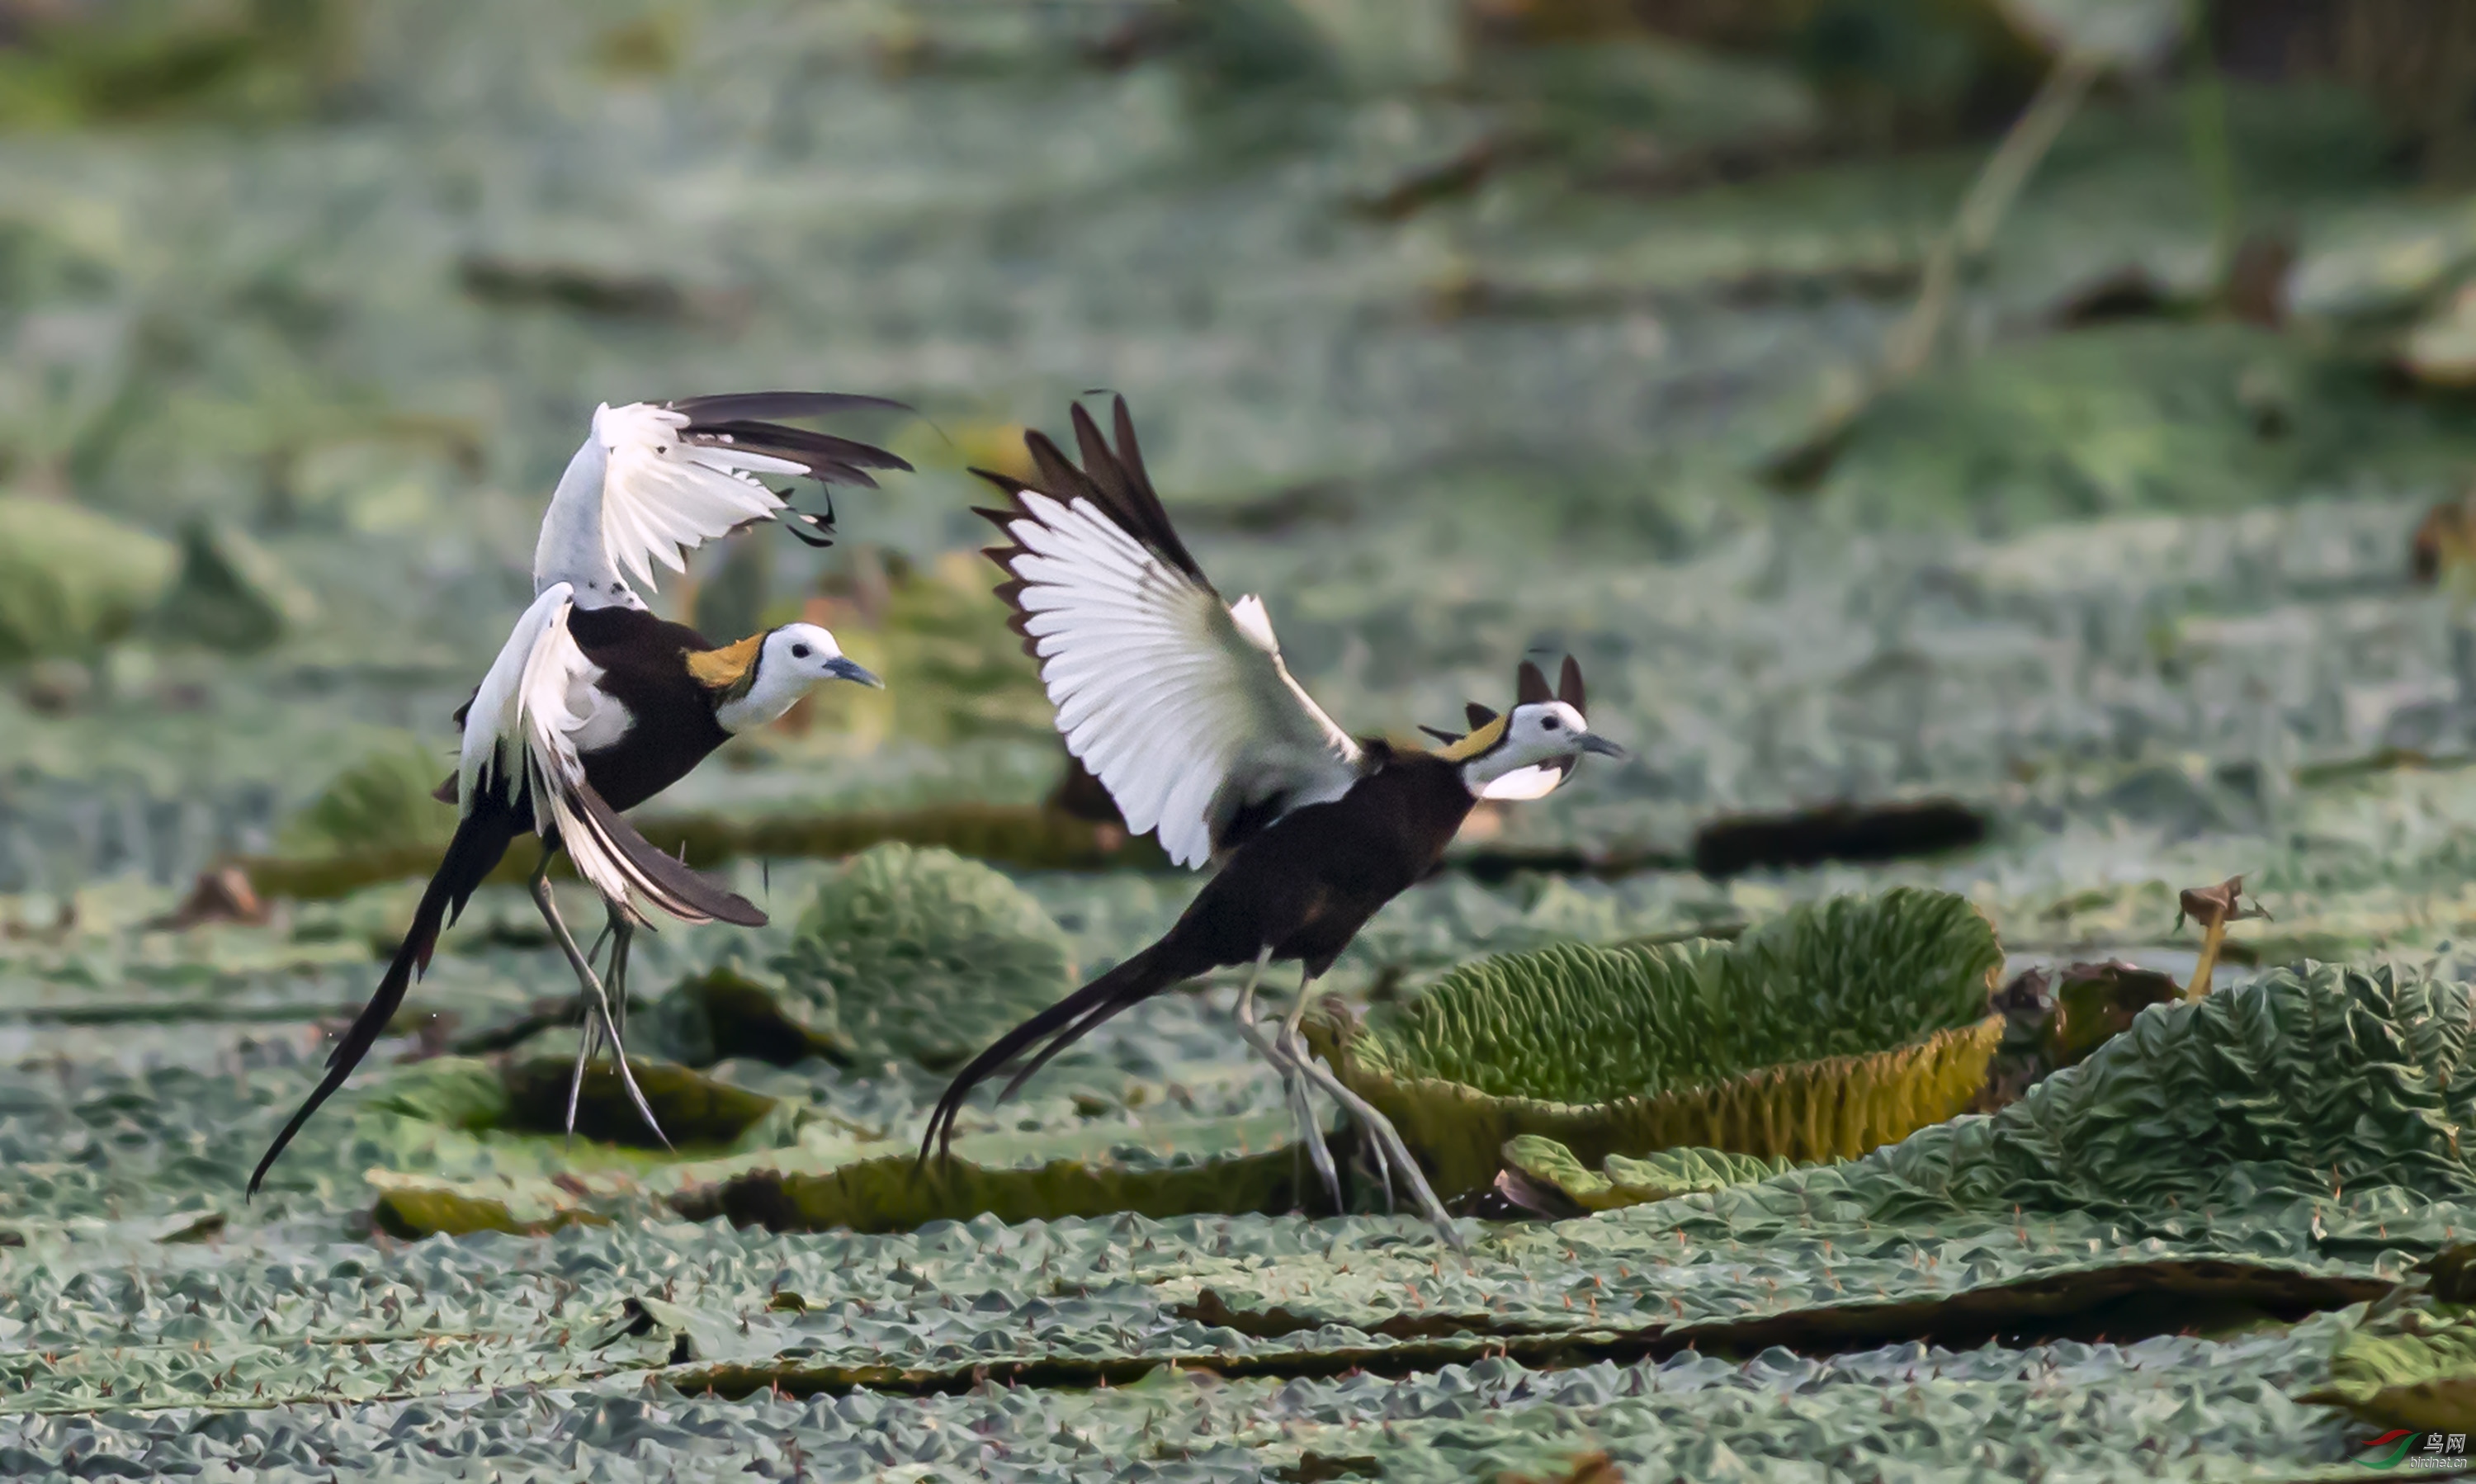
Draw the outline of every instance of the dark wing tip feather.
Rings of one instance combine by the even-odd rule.
[[[1011,524],[1031,514],[1022,503],[1022,493],[1029,487],[1008,476],[974,468],[973,473],[998,486],[1009,497],[1007,508],[974,507],[974,512],[997,526],[1009,539],[1003,544],[982,548],[982,552],[1006,577],[993,590],[1009,610],[1006,626],[1020,636],[1025,652],[1036,661],[1041,658],[1035,638],[1028,631],[1029,613],[1022,607],[1019,598],[1027,582],[1015,573],[1013,562],[1028,552],[1013,535]]]
[[[1419,730],[1428,736],[1443,744],[1449,746],[1461,740],[1465,733],[1456,733],[1445,729],[1441,729],[1421,724]]]
[[[859,394],[786,391],[710,394],[671,400],[663,406],[688,415],[692,422],[730,420],[817,417],[844,410],[870,409],[913,412],[917,409],[898,400]]]
[[[1466,719],[1469,729],[1474,730],[1497,719],[1498,711],[1474,702],[1467,702],[1465,708]]]
[[[1032,460],[1037,481],[1029,482],[991,480],[1004,487],[1028,488],[1061,501],[1087,500],[1115,524],[1180,572],[1211,591],[1210,582],[1176,531],[1147,473],[1124,399],[1119,397],[1114,409],[1119,447],[1112,452],[1090,414],[1078,403],[1070,409],[1082,464],[1079,469],[1050,437],[1036,430],[1027,432],[1024,444]]]
[[[1127,403],[1123,394],[1113,397],[1113,421],[1119,458],[1138,485],[1149,491],[1151,485],[1139,446]]]
[[[716,920],[745,927],[765,927],[770,919],[759,907],[652,845],[586,783],[580,781],[573,790],[587,823],[621,858],[639,886],[667,912],[690,920]]]
[[[1587,713],[1585,687],[1578,660],[1569,654],[1563,661],[1557,687],[1557,699],[1572,706],[1577,711]]]
[[[1517,672],[1517,705],[1531,705],[1555,700],[1554,694],[1550,689],[1544,674],[1534,662],[1524,658]]]
[[[896,454],[868,443],[762,421],[735,420],[693,424],[681,435],[687,442],[704,446],[725,446],[800,463],[807,476],[821,482],[873,483],[863,471],[871,469],[911,472],[913,465]]]

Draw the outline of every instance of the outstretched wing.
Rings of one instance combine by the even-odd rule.
[[[1011,540],[988,553],[1010,577],[998,590],[1015,610],[1011,622],[1036,659],[1069,750],[1102,781],[1134,832],[1154,831],[1173,861],[1198,866],[1302,804],[1338,799],[1362,775],[1365,754],[1291,679],[1260,600],[1249,597],[1226,606],[1176,535],[1148,478],[1124,399],[1116,401],[1114,452],[1080,406],[1073,413],[1083,466],[1078,469],[1042,433],[1028,434],[1036,483],[976,470],[1012,497],[1009,509],[982,510]]]
[[[602,544],[613,564],[650,587],[654,562],[683,572],[685,552],[752,521],[775,518],[788,507],[785,500],[755,478],[769,475],[875,487],[871,470],[909,470],[906,460],[869,444],[768,421],[769,417],[812,416],[854,407],[902,408],[882,399],[817,393],[774,392],[728,395],[597,408],[590,439],[568,476],[600,479]]]
[[[528,609],[479,688],[466,715],[458,777],[459,807],[470,814],[481,789],[501,789],[511,804],[530,796],[535,830],[557,838],[583,878],[608,902],[631,905],[638,895],[673,916],[693,924],[720,920],[755,927],[767,922],[761,910],[654,848],[600,797],[588,780],[577,739],[602,709],[618,704],[597,688],[603,672],[586,657],[567,627],[573,590],[564,582],[548,587]]]

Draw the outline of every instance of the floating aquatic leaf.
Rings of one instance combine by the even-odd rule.
[[[174,548],[160,538],[68,503],[0,494],[0,664],[45,657],[86,657],[131,631],[168,588],[178,564]]]
[[[436,854],[453,835],[458,816],[455,807],[433,798],[433,791],[454,770],[455,758],[407,736],[399,745],[374,753],[336,775],[308,806],[287,821],[279,841],[287,853],[309,860],[386,851],[427,854],[433,869]]]
[[[2469,1249],[2455,1246],[2435,1256],[2431,1282],[2395,1303],[2381,1303],[2340,1336],[2332,1358],[2328,1382],[2299,1399],[2341,1406],[2373,1426],[2464,1432],[2476,1430],[2476,1311],[2468,1308],[2462,1277]]]
[[[317,616],[316,599],[285,574],[278,558],[237,528],[224,523],[194,521],[183,530],[181,576],[149,621],[155,633],[167,642],[201,645],[240,655],[271,647]]]
[[[1608,1155],[1597,1172],[1588,1169],[1562,1145],[1550,1139],[1524,1134],[1507,1142],[1503,1156],[1507,1165],[1530,1178],[1547,1183],[1583,1209],[1605,1210],[1716,1190],[1769,1177],[1792,1167],[1789,1160],[1703,1149],[1682,1148],[1664,1150],[1640,1159]]]
[[[1981,1086],[2002,1022],[1987,1015],[1989,990],[2003,957],[1991,926],[1961,897],[1900,887],[1879,898],[1800,907],[1731,943],[1697,942],[1606,949],[1558,947],[1457,969],[1392,1023],[1362,1030],[1325,1017],[1313,1038],[1350,1084],[1395,1121],[1446,1192],[1476,1190],[1494,1177],[1505,1140],[1529,1132],[1560,1141],[1584,1162],[1686,1145],[1801,1160],[1849,1157],[1959,1112]]]
[[[1010,1224],[1131,1213],[1156,1219],[1209,1213],[1283,1213],[1297,1208],[1303,1160],[1299,1151],[1283,1147],[1268,1152],[1184,1164],[1150,1164],[1133,1168],[1083,1159],[1060,1159],[1030,1169],[988,1168],[961,1156],[922,1169],[911,1152],[883,1155],[816,1174],[763,1169],[673,1198],[674,1206],[693,1219],[727,1218],[734,1224],[779,1231],[907,1232],[936,1221],[963,1221],[986,1215]]]
[[[747,1056],[787,1067],[813,1055],[849,1065],[859,1053],[852,1039],[832,1028],[811,1028],[785,1009],[793,1000],[780,977],[755,974],[736,962],[728,962],[682,981],[657,1002],[653,1013],[656,1036],[671,1056],[685,1065],[702,1067],[729,1057]]]
[[[781,964],[788,992],[783,1009],[801,1024],[841,1035],[873,1053],[905,1057],[933,1068],[951,1067],[1072,987],[1068,939],[1038,903],[996,871],[944,850],[884,844],[861,853],[818,890]]]

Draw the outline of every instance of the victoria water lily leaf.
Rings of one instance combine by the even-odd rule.
[[[1728,944],[1705,941],[1602,949],[1570,945],[1488,960],[1452,972],[1393,1023],[1365,1030],[1339,1016],[1321,1018],[1311,1035],[1344,1078],[1396,1122],[1436,1177],[1440,1193],[1474,1191],[1494,1178],[1507,1139],[1533,1133],[1562,1142],[1583,1163],[1688,1146],[1801,1161],[1850,1157],[1960,1112],[1981,1086],[2003,1023],[1986,1010],[2002,953],[1992,928],[1962,897],[1903,887],[1881,896],[1801,906]]]
[[[197,644],[233,653],[251,653],[268,648],[315,617],[317,605],[308,592],[287,576],[275,556],[236,528],[222,523],[193,522],[183,531],[181,578],[151,619],[155,631],[168,641]]]
[[[781,964],[789,990],[784,1010],[802,1025],[846,1036],[867,1052],[909,1058],[934,1069],[954,1065],[1023,1018],[1051,1004],[1072,985],[1068,937],[1037,902],[996,871],[947,851],[889,844],[863,853],[819,888]]]
[[[2476,1311],[2463,1304],[2436,1301],[2427,1294],[2408,1303],[2369,1315],[2341,1337],[2331,1359],[2329,1382],[2299,1399],[2341,1406],[2371,1425],[2460,1432],[2476,1431]]]
[[[857,1049],[849,1037],[830,1027],[820,1029],[802,1023],[784,1008],[790,996],[778,977],[752,972],[739,963],[730,961],[683,981],[656,1004],[653,1014],[656,1036],[672,1057],[686,1066],[703,1067],[729,1057],[747,1056],[780,1066],[792,1066],[813,1055],[849,1066],[857,1056]]]
[[[355,1120],[356,1139],[394,1169],[546,1175],[609,1167],[634,1169],[786,1144],[795,1136],[799,1111],[790,1104],[672,1064],[630,1058],[633,1076],[678,1153],[667,1150],[640,1117],[607,1059],[588,1068],[578,1102],[575,1140],[564,1134],[572,1058],[543,1057],[502,1066],[464,1057],[434,1057],[396,1071],[362,1096]]]
[[[1959,368],[1930,373],[1870,403],[1831,472],[1824,497],[1860,518],[1899,526],[1940,525],[2001,532],[2059,519],[2141,511],[2233,510],[2292,497],[2368,473],[2367,449],[2388,479],[2435,483],[2459,478],[2476,426],[2460,408],[2392,399],[2362,363],[2319,358],[2291,338],[2243,325],[2179,327],[2137,323],[2101,327],[1991,352]]]
[[[2054,1008],[2040,1039],[2049,1067],[2074,1066],[2131,1025],[2134,1017],[2151,1004],[2169,1003],[2183,997],[2183,989],[2168,975],[2120,962],[2073,964],[2063,971],[2054,987]]]
[[[407,1186],[383,1190],[372,1209],[372,1223],[379,1230],[407,1241],[438,1235],[464,1236],[484,1231],[533,1236],[558,1230],[574,1224],[606,1224],[608,1219],[583,1210],[562,1210],[544,1217],[529,1219],[518,1218],[506,1203],[444,1189]]]
[[[631,1058],[631,1070],[651,1109],[673,1147],[725,1147],[740,1140],[780,1108],[777,1100],[719,1081],[683,1067]],[[503,1073],[508,1103],[504,1127],[514,1131],[548,1134],[564,1130],[574,1062],[561,1056],[517,1062]],[[598,1058],[586,1071],[577,1101],[576,1131],[580,1137],[639,1148],[659,1149],[663,1143],[631,1101],[614,1067]]]
[[[68,503],[0,495],[0,664],[47,657],[86,657],[129,632],[169,587],[178,564],[174,548],[160,538]]]
[[[674,1206],[694,1220],[722,1216],[740,1225],[760,1225],[775,1231],[907,1232],[934,1221],[960,1221],[987,1215],[1011,1224],[1129,1212],[1155,1219],[1201,1214],[1285,1213],[1298,1205],[1297,1176],[1305,1164],[1297,1150],[1283,1147],[1267,1152],[1194,1163],[1136,1166],[1064,1158],[1030,1169],[991,1168],[961,1157],[922,1168],[910,1152],[878,1156],[815,1174],[761,1170],[674,1198]]]
[[[1503,1151],[1504,1162],[1529,1178],[1546,1183],[1585,1210],[1608,1210],[1693,1194],[1704,1193],[1763,1179],[1792,1168],[1789,1160],[1703,1149],[1665,1149],[1641,1159],[1608,1155],[1597,1171],[1589,1170],[1563,1145],[1536,1135],[1523,1135],[1507,1142]]]
[[[424,854],[434,865],[435,855],[453,835],[458,816],[455,806],[440,803],[432,793],[454,766],[453,757],[407,737],[398,745],[374,753],[337,774],[312,802],[286,823],[280,840],[286,853],[306,859],[378,851],[401,851]]]

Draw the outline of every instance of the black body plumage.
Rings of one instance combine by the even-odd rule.
[[[568,629],[588,659],[605,673],[598,686],[628,708],[632,723],[613,745],[579,755],[590,790],[586,806],[598,823],[653,797],[682,778],[730,736],[715,719],[713,695],[688,672],[686,655],[713,648],[697,631],[635,608],[570,609]],[[535,813],[530,783],[520,780],[511,800],[496,771],[486,770],[477,783],[471,810],[463,816],[378,988],[331,1053],[321,1081],[275,1138],[247,1183],[251,1195],[301,1127],[342,1084],[384,1033],[414,982],[429,965],[438,940],[518,838],[533,830]],[[664,885],[715,919],[759,927],[767,920],[760,909],[668,857],[643,848],[632,831],[611,830],[619,845]],[[451,775],[439,795],[453,803],[458,780]],[[555,835],[542,842],[545,855],[559,844]],[[455,717],[462,725],[470,699]]]
[[[963,1101],[974,1087],[1028,1055],[1001,1096],[1006,1096],[1053,1057],[1124,1009],[1214,969],[1252,964],[1269,945],[1273,962],[1301,961],[1309,977],[1321,977],[1376,910],[1434,871],[1474,803],[1455,765],[1434,754],[1395,751],[1379,741],[1364,740],[1376,765],[1339,801],[1304,805],[1264,827],[1232,853],[1162,939],[999,1038],[956,1074],[933,1112],[922,1155],[948,1146]]]
[[[974,1086],[1022,1061],[1002,1097],[1098,1026],[1135,1003],[1213,969],[1251,964],[1268,950],[1274,961],[1300,961],[1310,977],[1321,977],[1376,910],[1434,870],[1475,802],[1455,762],[1436,754],[1360,738],[1359,777],[1338,800],[1302,804],[1277,797],[1228,812],[1216,826],[1212,845],[1222,866],[1163,938],[1001,1037],[954,1075],[933,1112],[922,1145],[922,1160],[951,1145],[956,1115]],[[1017,491],[1027,488],[1063,502],[1086,500],[1160,558],[1201,581],[1201,572],[1176,532],[1144,467],[1124,400],[1116,404],[1114,451],[1079,406],[1073,414],[1082,468],[1037,432],[1026,436],[1036,473],[1032,483],[976,470],[1014,499],[1008,508],[978,511],[1003,529],[1028,513]],[[1008,575],[998,590],[1015,611],[1010,622],[1036,658],[1040,653],[1020,598],[1026,584],[1013,566],[1027,550],[1011,541],[987,553]]]

